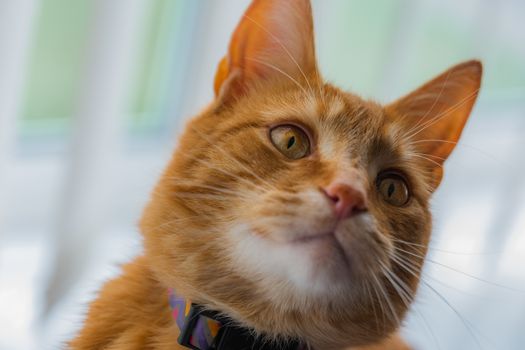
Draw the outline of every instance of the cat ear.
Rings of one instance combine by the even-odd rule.
[[[482,64],[478,61],[473,60],[456,65],[414,91],[391,104],[386,107],[386,115],[404,125],[405,136],[414,148],[415,152],[428,159],[428,165],[432,166],[436,182],[435,186],[439,185],[442,175],[442,165],[454,148],[459,138],[477,97],[480,86],[482,73]]]
[[[254,0],[249,7],[238,25],[232,37],[227,55],[220,63],[215,78],[214,88],[216,97],[222,101],[241,96],[247,93],[252,86],[267,81],[276,81],[285,79],[296,84],[306,84],[309,79],[316,77],[317,72],[314,45],[313,24],[310,0]]]

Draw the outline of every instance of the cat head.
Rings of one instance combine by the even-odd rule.
[[[225,313],[237,321],[267,335],[299,337],[322,349],[373,343],[397,329],[416,290],[431,230],[430,197],[441,181],[444,162],[454,148],[475,101],[480,86],[481,66],[478,61],[469,61],[453,67],[408,95],[386,106],[366,100],[331,85],[321,78],[315,59],[311,6],[308,0],[254,0],[233,34],[227,56],[220,62],[215,81],[216,98],[205,111],[190,121],[178,148],[155,190],[141,222],[147,256],[154,271],[164,285],[197,302]]]

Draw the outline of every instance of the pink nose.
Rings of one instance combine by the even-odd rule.
[[[344,183],[336,182],[323,189],[323,191],[333,204],[336,215],[340,219],[346,219],[360,212],[367,211],[365,195],[363,191]]]

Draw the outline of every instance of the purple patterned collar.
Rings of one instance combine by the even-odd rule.
[[[269,344],[260,337],[255,336],[252,330],[233,325],[231,321],[216,312],[205,310],[201,307],[182,297],[176,295],[173,289],[169,289],[169,303],[172,310],[172,316],[176,323],[180,331],[178,341],[181,345],[190,349],[199,350],[271,350],[275,349],[286,350],[306,350],[308,346],[296,341],[278,344]]]

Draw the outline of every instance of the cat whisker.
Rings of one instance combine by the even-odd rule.
[[[215,166],[210,163],[205,161],[205,160],[193,155],[188,155],[186,156],[204,165],[208,168],[219,172],[234,179],[239,181],[252,188],[259,189],[267,190],[268,188],[262,185],[268,186],[267,182],[263,182],[263,184],[257,184],[246,179],[221,167]],[[273,190],[275,188],[272,186]]]
[[[381,268],[389,281],[394,288],[404,304],[407,309],[413,309],[421,320],[422,320],[436,345],[438,349],[442,349],[440,345],[435,334],[424,316],[413,303],[415,297],[413,293],[403,280],[393,271],[380,262]]]
[[[399,326],[401,324],[394,307],[391,300],[386,291],[384,286],[379,280],[375,274],[373,274],[372,277],[376,282],[378,287],[386,302],[389,309],[389,313],[386,315],[390,314],[389,318],[393,321],[395,322],[395,324]],[[384,271],[383,274],[384,276]]]
[[[408,145],[413,145],[423,143],[429,143],[433,142],[440,143],[447,143],[455,145],[459,145],[459,143],[458,141],[454,141],[439,139],[424,139],[420,140],[415,140],[408,143]]]
[[[378,303],[379,301],[379,306],[381,310],[381,315],[383,323],[383,329],[387,328],[386,327],[386,309],[383,303],[383,299],[380,295],[378,290],[379,288],[377,287],[381,287],[379,281],[376,277],[374,272],[371,272],[371,286],[373,291],[377,298]]]
[[[415,249],[416,247],[425,250],[423,249],[428,249],[429,251],[448,254],[457,255],[471,256],[488,255],[497,254],[497,252],[478,252],[480,253],[472,252],[466,252],[452,251],[439,248],[436,248],[431,246],[427,246],[394,238],[390,238],[391,240],[402,244],[407,245]],[[416,251],[422,254],[423,254],[422,250],[421,251]]]
[[[295,212],[291,211],[286,211],[280,210],[279,214],[277,215],[269,215],[257,218],[256,221],[251,221],[253,222],[257,222],[261,223],[277,221],[282,220],[288,221],[292,218],[296,217]]]
[[[393,261],[398,263],[396,264],[412,275],[417,278],[439,298],[443,302],[452,310],[470,334],[480,349],[482,348],[480,343],[478,339],[474,333],[471,327],[473,327],[459,312],[446,298],[428,283],[428,282],[421,278],[419,276],[407,263],[407,261],[402,261],[398,260],[393,257]]]
[[[398,238],[390,237],[390,240],[404,244],[414,247],[425,248],[427,248],[427,245],[410,242]]]
[[[408,130],[406,134],[410,134],[420,126],[422,121],[425,120],[428,115],[434,108],[441,97],[446,86],[451,73],[451,71],[449,71],[445,79],[445,81],[441,86],[440,91],[434,101],[432,105],[427,111],[416,123],[413,127]]]
[[[215,192],[212,194],[221,193],[227,195],[231,195],[231,197],[239,198],[252,199],[252,197],[248,196],[244,192],[228,189],[227,188],[210,185],[208,185],[201,183],[193,183],[189,181],[185,183],[183,182],[175,182],[175,186],[182,186],[187,187],[187,190],[196,189],[205,189]]]
[[[441,168],[442,168],[442,164],[441,164],[430,158],[417,153],[410,153],[411,156],[414,157],[423,159],[428,161]]]
[[[440,350],[441,346],[436,335],[432,329],[432,328],[427,320],[413,302],[415,298],[414,294],[406,284],[406,283],[399,278],[391,269],[388,269],[392,276],[397,282],[400,286],[405,292],[406,297],[407,301],[405,303],[407,309],[413,309],[418,316],[422,321],[436,346]]]
[[[393,287],[400,298],[407,309],[411,307],[410,306],[412,300],[411,296],[406,295],[404,290],[402,290],[399,284],[393,277],[393,272],[389,269],[386,267],[380,261],[381,270],[383,274],[387,279]]]
[[[369,279],[363,279],[361,280],[362,284],[362,287],[364,292],[366,292],[367,300],[370,300],[372,308],[374,319],[377,319],[378,317],[377,311],[375,305],[374,298],[370,289]],[[377,322],[376,321],[375,326],[377,331],[379,331],[379,326]]]
[[[224,195],[218,194],[201,193],[189,192],[178,191],[173,193],[174,196],[177,197],[185,199],[204,199],[215,200],[224,201],[229,200],[231,199],[223,196]],[[206,205],[205,203],[201,203],[202,205]]]
[[[195,220],[201,223],[206,219],[199,217],[195,218],[193,217],[189,217],[185,218],[179,218],[170,220],[151,229],[156,230],[160,230],[166,233],[171,233],[176,232],[178,228],[177,224],[184,223],[184,230],[185,234],[191,233],[194,234],[200,234],[204,233],[208,234],[213,233],[220,233],[220,231],[212,229],[208,229],[204,231],[200,227],[191,228],[193,227],[187,223],[191,220]]]
[[[478,281],[489,284],[493,286],[502,288],[511,291],[519,293],[525,293],[525,291],[494,282],[490,281],[474,275],[465,272],[453,267],[447,265],[429,258],[426,258],[422,255],[411,252],[398,247],[395,247],[396,250],[410,255],[421,259],[442,267],[444,268]]]
[[[485,296],[476,294],[470,293],[458,288],[444,282],[429,274],[422,270],[421,272],[422,276],[439,284],[447,288],[454,290],[463,294],[478,298],[484,298],[490,300],[495,300]],[[422,265],[412,261],[406,257],[399,254],[394,251],[391,257],[394,260],[403,262],[411,267],[415,270],[421,271],[422,267]]]
[[[414,270],[418,272],[422,270],[423,265],[417,262],[413,261],[413,259],[408,259],[395,250],[393,251],[392,251],[390,256],[393,261],[398,262],[403,262]]]
[[[186,222],[189,220],[193,220],[194,219],[199,218],[199,216],[188,216],[190,217],[178,218],[172,219],[161,224],[153,228],[153,230],[162,229],[166,226],[167,226],[179,223]]]
[[[453,145],[456,147],[459,147],[471,149],[488,158],[489,159],[494,161],[501,165],[502,165],[513,171],[516,171],[516,168],[512,164],[503,161],[494,155],[480,148],[461,142],[452,141],[440,139],[425,139],[421,140],[415,140],[406,144],[410,146],[417,145],[423,143],[445,143]]]
[[[447,160],[446,159],[446,158],[431,154],[427,153],[417,152],[411,152],[422,156],[430,157],[429,158],[438,160],[443,161]]]
[[[305,80],[306,83],[311,91],[314,91],[313,90],[310,84],[309,80],[304,71],[288,49],[276,35],[275,35],[264,26],[259,23],[259,22],[255,20],[250,16],[244,13],[244,17],[248,19],[262,30],[267,33],[270,37],[277,42],[277,43],[283,50],[298,69],[301,74]],[[305,95],[309,95],[306,92],[305,93]],[[321,97],[321,91],[319,91]]]
[[[426,278],[423,279],[434,281],[434,282],[439,284],[446,288],[450,289],[467,296],[477,298],[481,298],[486,300],[495,301],[497,300],[494,298],[490,298],[486,296],[478,294],[471,293],[453,286],[438,279],[427,273],[423,272],[422,271],[422,275]]]
[[[411,133],[404,136],[408,139],[411,139],[423,131],[449,115],[452,112],[461,107],[470,100],[476,97],[478,93],[479,89],[478,88],[457,103],[452,106],[444,111],[440,113],[435,117],[430,120],[426,123],[422,124],[418,129]]]
[[[409,170],[415,171],[413,172],[424,175],[428,175],[432,174],[433,170],[429,167],[425,167],[420,165],[418,157],[412,157],[412,154],[418,155],[421,153],[417,152],[406,152],[403,156],[403,162],[406,164],[402,164],[401,169],[408,171]]]
[[[235,195],[235,196],[239,195],[243,195],[241,193],[237,193],[237,191],[230,190],[225,188],[222,188],[215,186],[208,185],[200,183],[200,184],[194,183],[196,184],[175,182],[174,184],[178,187],[187,189],[188,190],[206,189],[215,192],[219,193]]]
[[[261,177],[254,172],[243,164],[237,159],[218,145],[213,143],[209,138],[209,137],[205,135],[196,128],[192,127],[193,130],[198,134],[212,146],[226,156],[233,161],[242,168],[264,184],[271,188],[275,190],[279,190],[277,188]]]
[[[474,327],[472,325],[446,298],[433,287],[428,283],[424,280],[421,280],[425,286],[434,292],[438,297],[440,299],[454,312],[463,324],[474,340],[478,347],[478,348],[483,349],[480,342],[478,338],[475,334],[473,330]]]
[[[281,69],[274,65],[259,59],[248,57],[244,58],[249,61],[253,61],[273,69],[278,72],[282,74],[286,77],[288,78],[299,87],[306,96],[308,96],[309,95],[307,91],[297,80],[287,73]]]

